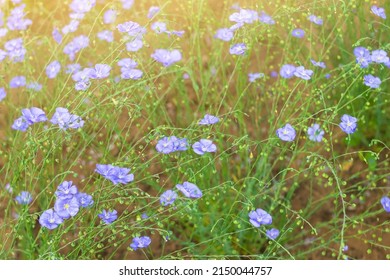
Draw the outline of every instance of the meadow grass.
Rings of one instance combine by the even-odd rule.
[[[22,37],[27,52],[24,61],[14,63],[7,59],[0,63],[0,86],[5,88],[7,96],[0,104],[0,135],[2,139],[0,151],[0,174],[2,189],[0,193],[0,259],[386,259],[390,259],[390,216],[383,209],[379,199],[390,194],[389,146],[390,142],[389,68],[381,64],[372,64],[363,70],[356,62],[353,49],[358,46],[389,51],[390,19],[381,19],[369,10],[374,3],[390,12],[389,1],[333,1],[329,0],[285,1],[194,1],[136,1],[130,10],[123,9],[120,1],[99,1],[80,21],[77,31],[64,35],[60,45],[50,36],[54,27],[61,28],[69,22],[69,1],[26,1],[26,17],[32,19],[32,25],[24,31],[10,31],[1,40],[1,48],[7,40]],[[38,221],[44,211],[54,206],[57,187],[64,181],[72,181],[80,191],[92,195],[94,203],[52,230],[42,227]],[[63,52],[64,46],[79,35],[89,36],[89,46],[77,53],[74,62],[88,68],[102,62],[112,67],[109,78],[91,81],[91,86],[86,91],[77,91],[71,74],[65,74],[66,65],[72,63]],[[57,107],[63,107],[84,119],[84,127],[64,130],[48,122],[34,124],[24,132],[11,129],[13,123],[21,114],[21,109],[40,107],[50,119]],[[275,24],[256,23],[246,24],[235,32],[232,41],[226,42],[213,38],[218,29],[232,26],[228,16],[238,11],[231,8],[236,2],[243,8],[267,12],[275,20]],[[143,48],[136,52],[126,52],[126,40],[115,26],[131,20],[147,28]],[[135,181],[116,185],[95,172],[96,164],[110,164],[131,169]],[[190,145],[188,151],[163,154],[156,151],[156,143],[165,136],[185,137]],[[117,63],[122,58],[133,58],[144,75],[140,80],[115,80],[120,73]],[[278,72],[283,64],[301,65],[315,72],[310,79],[272,77],[271,71]],[[169,67],[163,67],[150,56],[157,49],[179,49],[183,58]],[[249,221],[248,213],[258,208],[266,210],[273,218],[272,226],[254,227]],[[185,198],[174,186],[187,181],[196,184],[204,194],[200,199]],[[23,74],[28,81],[38,81],[43,87],[39,93],[25,87],[12,89],[8,85],[12,78]],[[200,139],[211,139],[218,151],[201,156],[193,152],[191,145]],[[339,128],[340,119],[345,113],[358,119],[357,131],[348,135]],[[154,33],[150,28],[155,21],[166,22],[169,30],[185,30],[183,37]],[[282,142],[275,132],[288,123],[296,129],[296,136],[293,142]],[[136,236],[150,236],[152,241],[149,247],[134,251],[128,246]],[[310,141],[306,129],[317,122],[325,133],[321,142]],[[104,209],[118,210],[118,217],[112,224],[104,224],[97,215]],[[175,190],[179,196],[171,206],[160,205],[160,195],[168,189]],[[55,79],[48,79],[44,69],[55,60],[61,62],[61,71]],[[372,89],[362,82],[367,73],[379,77],[382,82],[378,89]],[[29,191],[34,198],[29,205],[19,205],[14,198],[22,191]],[[206,113],[218,116],[221,120],[210,127],[197,125]],[[228,48],[236,43],[245,43],[248,48],[244,56],[231,55]],[[103,29],[113,30],[115,40],[111,43],[98,40],[96,34]],[[117,10],[117,20],[110,25],[103,24],[103,14],[109,8]],[[279,228],[280,234],[274,241],[266,237],[266,229]],[[17,5],[7,0],[0,8],[6,16]],[[261,72],[265,75],[251,84],[248,80],[249,72]],[[160,12],[150,19],[146,17],[150,6],[160,6]],[[324,25],[317,25],[306,19],[312,14],[322,17]],[[304,28],[305,36],[300,39],[290,35],[294,28]],[[310,59],[327,63],[325,69],[312,66]],[[4,188],[8,182],[13,193]]]

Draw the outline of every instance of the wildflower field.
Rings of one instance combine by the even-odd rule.
[[[0,0],[0,259],[252,259],[390,259],[390,45],[390,1],[352,0],[345,1],[323,0],[249,1],[219,0]]]

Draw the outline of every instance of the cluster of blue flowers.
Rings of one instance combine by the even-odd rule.
[[[44,211],[39,218],[39,222],[42,227],[46,227],[50,230],[57,228],[64,220],[75,216],[79,212],[80,208],[86,208],[92,206],[94,202],[92,196],[86,193],[79,193],[77,188],[72,181],[65,181],[59,185],[55,193],[56,199],[53,209],[49,209]]]
[[[176,187],[178,190],[182,192],[182,194],[188,198],[201,198],[202,196],[202,192],[197,185],[194,184],[189,182],[185,182],[182,184],[177,184]],[[172,205],[178,196],[176,192],[172,190],[166,190],[160,197],[160,201],[161,205],[165,206]]]
[[[112,182],[114,185],[121,184],[126,184],[133,181],[134,179],[134,175],[130,173],[130,169],[128,168],[123,168],[114,166],[110,164],[106,165],[101,164],[97,164],[95,170],[96,172]]]
[[[267,212],[264,210],[260,208],[256,209],[257,210],[252,211],[248,214],[249,218],[249,221],[253,226],[257,228],[263,225],[271,225],[273,220],[271,215]],[[272,228],[266,231],[266,235],[269,239],[274,240],[279,236],[280,232],[277,228]]]
[[[42,109],[35,107],[30,108],[22,109],[22,116],[16,119],[12,125],[12,129],[22,131],[26,131],[32,124],[40,122],[44,122],[48,120],[45,113]],[[84,121],[78,116],[70,113],[66,108],[58,107],[52,117],[50,121],[51,123],[59,126],[63,131],[69,128],[76,129],[83,127]]]

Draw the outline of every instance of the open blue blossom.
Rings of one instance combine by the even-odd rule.
[[[386,16],[384,8],[376,6],[377,5],[373,5],[371,8],[371,11],[376,15],[384,19],[386,19]]]
[[[196,154],[203,155],[206,153],[212,153],[217,151],[217,148],[215,144],[210,140],[206,139],[201,139],[199,142],[195,142],[192,146],[193,150]]]
[[[72,11],[76,13],[81,13],[83,14],[89,12],[96,4],[96,0],[73,0],[69,6]]]
[[[106,11],[103,16],[103,22],[106,24],[110,24],[115,22],[117,14],[115,10],[111,9],[110,9]]]
[[[45,112],[41,109],[36,107],[32,107],[30,108],[22,109],[22,115],[28,123],[30,125],[34,123],[42,122],[47,121],[47,118]]]
[[[379,88],[381,84],[381,82],[380,78],[374,76],[370,74],[364,76],[364,83],[365,85],[370,87],[371,88]]]
[[[198,124],[201,125],[211,125],[219,122],[219,118],[215,116],[207,114],[206,113],[202,120],[200,120]]]
[[[132,52],[136,52],[142,48],[143,46],[143,41],[140,39],[137,38],[127,43],[126,44],[126,50]]]
[[[310,59],[310,60],[313,65],[324,69],[325,67],[326,69],[326,64],[323,62],[318,61],[318,62],[312,59]]]
[[[243,24],[245,23],[250,24],[259,19],[258,14],[255,10],[245,9],[240,9],[239,12],[234,13],[229,16],[229,19],[230,21],[238,23]]]
[[[311,141],[320,142],[321,142],[324,134],[324,132],[320,127],[318,124],[314,124],[310,127],[309,127],[307,132]]]
[[[166,190],[160,197],[160,201],[161,205],[166,206],[173,204],[177,197],[177,193],[171,190]]]
[[[124,68],[132,69],[138,66],[137,62],[129,58],[124,58],[120,60],[119,60],[117,64],[117,65],[121,67],[121,71]]]
[[[294,65],[286,64],[281,67],[280,72],[281,77],[288,79],[293,77],[296,70],[296,67]]]
[[[380,50],[373,50],[371,54],[371,61],[377,63],[385,63],[389,62],[390,58],[387,56],[387,52],[379,49]]]
[[[303,67],[304,66],[298,66],[300,67],[296,67],[294,74],[295,76],[305,80],[310,80],[313,73],[313,71],[312,70],[308,70]]]
[[[55,203],[54,208],[55,211],[61,218],[66,219],[73,217],[79,212],[79,208],[80,206],[78,201],[76,197],[71,197],[73,198],[66,198],[64,199],[58,198]]]
[[[308,19],[310,19],[308,20],[318,25],[323,25],[323,20],[321,18],[314,15],[310,15]]]
[[[16,119],[11,127],[12,129],[16,130],[23,131],[23,132],[27,130],[29,126],[29,123],[27,121],[24,117],[20,117]]]
[[[271,25],[275,24],[275,22],[272,17],[267,14],[263,11],[262,11],[258,18],[259,18],[259,21],[263,23]]]
[[[178,151],[184,151],[188,149],[188,143],[186,138],[179,138],[175,136],[171,136],[169,137],[164,137],[158,141],[157,145],[156,146],[156,150],[161,153],[167,154]]]
[[[102,79],[107,78],[110,74],[111,67],[109,65],[105,64],[96,64],[95,66],[90,73],[90,78],[95,79]]]
[[[202,191],[194,184],[189,182],[185,182],[182,184],[177,184],[176,187],[179,190],[187,197],[190,198],[201,198],[202,196]]]
[[[130,21],[120,24],[117,25],[117,29],[121,32],[123,33],[127,33],[129,36],[136,37],[143,33],[143,30],[141,26],[137,23],[132,21]]]
[[[16,88],[23,87],[26,85],[26,78],[23,76],[17,76],[13,78],[12,78],[9,85],[11,89],[12,88]]]
[[[151,28],[154,32],[158,34],[163,33],[167,31],[167,27],[165,22],[154,22],[153,24],[152,22]]]
[[[137,80],[142,78],[143,74],[143,72],[141,70],[137,69],[127,69],[123,70],[122,68],[121,73],[121,78],[124,79],[128,79]]]
[[[235,44],[231,46],[229,52],[231,53],[229,54],[236,55],[244,55],[247,49],[247,47],[245,43],[237,43],[239,44]]]
[[[284,126],[284,127],[277,129],[276,133],[279,138],[284,141],[290,142],[294,140],[296,136],[296,132],[294,128],[288,123]]]
[[[150,245],[151,241],[150,237],[146,236],[140,236],[142,237],[137,237],[133,238],[132,243],[131,242],[130,246],[133,250],[137,250],[138,249],[148,247]]]
[[[113,31],[109,30],[104,30],[102,31],[97,33],[97,36],[100,40],[109,42],[110,43],[114,41],[114,35]]]
[[[383,207],[386,212],[390,213],[390,198],[385,196],[381,198],[381,203]]]
[[[73,64],[71,64],[67,65],[67,68],[65,72],[68,74],[72,74],[79,71],[80,69],[81,71],[81,65],[77,63]]]
[[[134,179],[134,175],[130,173],[130,169],[128,168],[124,168],[118,167],[108,164],[109,165],[97,164],[96,167],[95,171],[107,179],[111,181],[114,185],[119,184],[126,184],[133,181]]]
[[[266,231],[266,235],[269,239],[274,240],[279,236],[280,232],[278,229],[274,228],[270,229]]]
[[[162,64],[163,64],[164,67],[167,67],[171,65],[176,62],[180,61],[182,58],[182,56],[179,50],[174,50],[170,51],[165,49],[158,49],[150,56],[154,59]]]
[[[0,89],[0,103],[6,96],[6,92],[4,88],[2,86]]]
[[[232,40],[234,36],[234,32],[231,29],[227,28],[221,28],[220,30],[219,28],[214,36],[214,38],[224,41],[230,41]]]
[[[259,227],[262,225],[268,225],[272,224],[272,216],[261,208],[259,208],[255,210],[250,212],[248,216],[249,216],[249,220],[251,224],[255,227]]]
[[[354,133],[357,128],[357,118],[351,116],[346,114],[344,114],[341,118],[341,122],[339,125],[340,127],[345,133],[350,134]]]
[[[250,73],[249,72],[248,77],[249,82],[253,83],[254,82],[258,79],[262,78],[263,76],[264,78],[264,74],[262,73]]]
[[[11,30],[25,30],[29,27],[28,26],[32,24],[32,20],[24,18],[25,14],[24,9],[26,5],[24,4],[23,4],[16,7],[12,10],[11,11],[10,15],[7,20],[7,27]]]
[[[298,29],[294,29],[291,33],[292,36],[298,38],[303,38],[305,35],[305,31],[303,29],[297,28]]]
[[[102,210],[102,212],[97,216],[106,224],[110,224],[116,220],[118,216],[117,217],[117,212],[116,210],[110,211]]]
[[[23,205],[27,205],[31,203],[32,199],[33,199],[31,194],[30,193],[26,191],[22,191],[15,199],[17,203]]]
[[[46,68],[46,75],[47,75],[49,79],[53,79],[57,76],[60,71],[61,68],[61,64],[57,61],[53,61],[53,62],[49,64]]]
[[[72,198],[78,193],[78,189],[77,188],[73,183],[72,181],[64,181],[59,185],[55,194],[58,200],[59,199],[68,199]]]
[[[63,223],[63,219],[52,209],[48,209],[42,213],[39,219],[39,222],[42,227],[45,227],[49,229],[50,230],[57,228],[59,225]]]
[[[76,197],[79,203],[80,207],[86,208],[92,206],[94,202],[92,196],[86,193],[78,193],[77,192]]]
[[[356,58],[356,63],[362,68],[366,68],[372,62],[371,57],[370,51],[367,49],[363,47],[358,47],[354,48],[353,52]]]

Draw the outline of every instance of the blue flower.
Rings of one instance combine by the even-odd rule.
[[[52,124],[56,124],[63,130],[67,130],[68,128],[77,129],[83,127],[84,123],[84,121],[79,116],[75,115],[69,113],[68,109],[60,107],[58,107],[52,117],[50,121]]]
[[[46,74],[50,80],[56,77],[60,71],[61,67],[61,64],[57,61],[53,61],[53,62],[49,64],[46,68]]]
[[[106,24],[110,24],[115,22],[117,14],[115,10],[111,9],[110,9],[106,11],[103,16],[103,22]]]
[[[25,131],[28,129],[29,125],[27,121],[24,117],[20,117],[16,119],[11,127],[12,129],[22,131],[24,132]]]
[[[127,43],[126,46],[127,51],[132,52],[136,52],[142,48],[143,47],[143,43],[142,39],[137,39],[137,38]]]
[[[267,14],[263,11],[262,11],[259,17],[259,21],[263,23],[271,25],[275,24],[275,22],[272,17]]]
[[[296,136],[296,132],[294,128],[288,123],[284,126],[284,127],[277,129],[276,133],[279,138],[284,141],[290,142],[294,140]]]
[[[298,66],[300,67],[296,67],[294,74],[296,76],[305,80],[309,80],[311,77],[313,73],[313,71],[312,70],[308,70],[303,67],[304,66]]]
[[[390,213],[390,198],[385,196],[381,198],[381,203],[383,207],[386,212]]]
[[[321,142],[324,134],[324,132],[320,127],[318,124],[314,124],[310,127],[309,127],[307,132],[311,141]]]
[[[177,197],[177,193],[171,190],[166,190],[160,197],[160,202],[163,206],[167,206],[173,204]]]
[[[156,146],[156,150],[161,153],[167,154],[178,151],[184,151],[188,149],[188,143],[186,138],[179,138],[175,136],[170,136],[172,137],[164,137],[158,141],[158,142]]]
[[[133,238],[132,243],[131,242],[130,246],[133,250],[137,250],[138,249],[148,247],[150,245],[151,241],[150,237],[146,236],[140,236],[142,237],[137,237]]]
[[[206,153],[215,152],[216,152],[217,148],[215,144],[210,140],[206,139],[202,139],[198,142],[195,142],[192,146],[193,150],[196,154],[203,155]]]
[[[51,230],[57,228],[61,223],[62,225],[63,219],[52,209],[48,209],[42,213],[39,219],[39,222],[42,227],[45,227]]]
[[[160,11],[160,8],[157,6],[151,6],[149,9],[147,16],[149,19],[153,17],[155,15]]]
[[[143,30],[141,26],[137,23],[135,22],[130,21],[120,24],[117,25],[117,28],[120,32],[124,33],[126,33],[130,36],[135,37],[141,34],[142,34]]]
[[[249,73],[248,76],[249,82],[251,82],[251,83],[260,78],[264,77],[264,74],[262,73]]]
[[[2,101],[6,96],[6,92],[4,88],[2,86],[0,89],[0,101]]]
[[[346,114],[344,114],[341,118],[341,122],[339,125],[340,127],[345,133],[350,134],[354,133],[357,127],[357,120],[356,118]]]
[[[325,67],[326,69],[326,66],[324,62],[316,62],[315,60],[311,59],[310,60],[313,65],[324,69]]]
[[[165,67],[167,67],[171,65],[176,62],[180,61],[182,58],[182,56],[179,50],[174,50],[170,51],[165,49],[158,49],[150,56],[154,59],[159,62]]]
[[[201,125],[211,125],[219,122],[219,118],[215,116],[207,114],[203,117],[204,118],[200,120],[198,124]]]
[[[385,64],[389,62],[390,58],[387,56],[387,52],[379,49],[380,50],[376,50],[372,51],[371,56],[371,61],[377,63],[381,63]]]
[[[151,28],[154,32],[158,34],[163,33],[167,31],[167,27],[165,22],[154,22],[151,26]]]
[[[109,43],[114,41],[114,33],[110,30],[104,30],[102,31],[97,33],[97,37],[101,40],[109,42]]]
[[[261,208],[259,208],[254,211],[251,211],[248,216],[249,216],[249,220],[251,224],[255,227],[259,227],[262,225],[268,225],[272,224],[272,216]]]
[[[370,87],[371,88],[379,88],[381,84],[381,82],[380,78],[374,76],[369,74],[364,76],[364,84]]]
[[[366,68],[372,62],[371,57],[370,51],[367,49],[363,47],[356,47],[353,52],[356,58],[356,63],[362,68]]]
[[[78,189],[77,188],[73,183],[72,181],[64,181],[59,185],[55,194],[58,199],[68,199],[72,198],[78,193]]]
[[[294,29],[291,33],[292,36],[298,38],[303,38],[305,35],[305,31],[303,29],[297,28],[298,29]]]
[[[223,41],[230,41],[232,40],[234,36],[234,32],[231,29],[227,28],[220,28],[222,29],[218,29],[214,37],[214,38],[219,39]]]
[[[78,201],[76,197],[71,197],[73,198],[66,198],[64,199],[58,198],[55,203],[54,208],[55,212],[63,219],[67,219],[74,216],[79,212],[79,208],[80,206]]]
[[[296,70],[296,67],[294,65],[286,64],[281,67],[280,72],[281,77],[288,79],[293,77]]]
[[[34,123],[47,121],[47,118],[45,112],[39,108],[35,107],[31,107],[31,108],[22,109],[22,115],[29,125],[33,124]]]
[[[245,43],[237,43],[239,44],[235,44],[231,46],[229,52],[231,53],[229,54],[236,55],[241,55],[245,54],[245,53],[247,49],[247,47]]]
[[[118,167],[108,164],[109,165],[97,164],[96,167],[95,171],[104,177],[109,180],[115,185],[120,183],[122,184],[126,184],[133,181],[134,179],[134,175],[129,173],[131,169],[127,168],[124,168]]]
[[[233,14],[229,16],[229,20],[243,25],[245,23],[250,24],[259,19],[258,13],[254,10],[244,9],[240,9],[238,13],[233,13]]]
[[[13,78],[12,78],[9,85],[11,89],[12,88],[16,88],[23,87],[26,85],[26,78],[23,76],[17,76]]]
[[[318,25],[323,25],[323,20],[321,18],[314,15],[310,15],[308,19],[310,19],[308,20]]]
[[[201,198],[202,196],[202,191],[194,184],[189,182],[185,182],[182,184],[177,184],[176,187],[179,190],[187,197],[190,198]]]
[[[89,72],[89,77],[93,79],[103,79],[108,77],[110,73],[111,68],[109,65],[103,64],[96,64],[94,68]]]
[[[384,8],[379,7],[375,5],[374,4],[371,8],[371,11],[376,15],[384,19],[386,19],[386,16]]]
[[[92,196],[86,193],[78,193],[77,192],[76,197],[79,203],[80,207],[86,208],[92,206],[94,202]]]
[[[117,212],[116,210],[110,211],[102,210],[102,212],[97,216],[106,224],[110,224],[116,220],[117,218]]]
[[[30,204],[32,200],[33,199],[31,194],[30,193],[26,191],[22,191],[15,199],[18,204],[25,205]]]
[[[142,71],[138,69],[134,69],[122,68],[121,73],[121,78],[127,80],[125,79],[137,80],[142,78],[143,74],[143,72]]]
[[[270,229],[266,231],[266,235],[269,239],[274,240],[279,236],[280,232],[278,229],[274,228]]]

